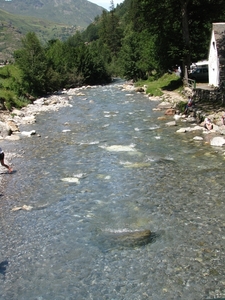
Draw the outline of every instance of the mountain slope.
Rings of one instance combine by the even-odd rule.
[[[70,27],[66,25],[54,23],[49,21],[33,18],[35,17],[25,17],[11,14],[0,9],[0,61],[10,60],[12,58],[13,52],[21,46],[21,38],[29,32],[35,32],[40,40],[43,42],[46,42],[52,39],[59,39],[64,40],[75,33],[79,28],[74,26]]]
[[[4,10],[13,14],[21,15],[26,16],[31,16],[36,18],[43,19],[57,23],[62,23],[71,26],[86,28],[94,19],[97,15],[101,15],[103,8],[97,5],[86,0],[0,0],[0,8]]]

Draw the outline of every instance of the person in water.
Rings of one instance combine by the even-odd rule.
[[[0,159],[1,165],[8,169],[9,173],[13,172],[12,171],[12,168],[4,163],[4,153],[1,147],[0,149]]]

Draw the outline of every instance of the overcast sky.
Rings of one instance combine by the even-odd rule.
[[[105,9],[109,10],[110,4],[111,1],[109,0],[89,0],[89,1],[94,3],[105,8]],[[118,4],[122,3],[124,0],[114,0],[114,5],[116,8],[117,4]]]

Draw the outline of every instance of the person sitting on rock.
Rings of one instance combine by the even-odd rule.
[[[192,107],[194,104],[194,102],[192,98],[190,97],[192,96],[188,96],[188,100],[187,104],[185,108],[184,114],[188,114],[187,113],[191,106]]]
[[[204,125],[205,129],[210,130],[212,130],[213,129],[213,125],[210,119],[209,118],[205,118]]]

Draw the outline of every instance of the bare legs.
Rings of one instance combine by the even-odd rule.
[[[13,172],[12,171],[12,168],[5,164],[4,161],[4,153],[1,153],[0,161],[2,166],[8,169],[9,173]]]

